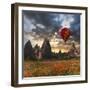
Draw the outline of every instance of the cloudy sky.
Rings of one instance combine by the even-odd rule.
[[[60,50],[63,52],[67,52],[71,47],[72,43],[74,42],[77,48],[79,48],[80,44],[79,46],[80,42],[80,14],[66,13],[58,12],[60,13],[56,12],[46,12],[25,10],[22,11],[23,20],[23,24],[22,27],[23,25],[24,35],[24,44],[29,40],[31,41],[33,48],[37,43],[41,48],[41,46],[43,42],[44,38],[48,38],[50,42],[52,49],[53,52],[58,52]],[[64,41],[60,36],[58,33],[58,32],[61,28],[65,27],[66,27],[70,29],[72,33],[72,34],[69,39],[68,39],[66,43]]]

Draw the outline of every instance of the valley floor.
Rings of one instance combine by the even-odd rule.
[[[36,61],[28,60],[24,60],[24,77],[30,77],[45,76],[58,76],[63,75],[61,76],[66,75],[79,75],[80,73],[80,58],[76,59],[66,60],[54,60],[50,61],[52,60]]]

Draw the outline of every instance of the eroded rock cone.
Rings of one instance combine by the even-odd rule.
[[[28,40],[24,47],[24,58],[28,58],[32,59],[34,57],[34,53],[30,40]]]

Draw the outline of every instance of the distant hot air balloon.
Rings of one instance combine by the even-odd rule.
[[[59,34],[61,37],[65,42],[67,41],[71,34],[71,30],[69,28],[65,27],[64,27],[59,30]]]

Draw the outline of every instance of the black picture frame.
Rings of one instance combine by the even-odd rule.
[[[88,81],[88,67],[87,69],[88,65],[87,55],[88,45],[87,47],[88,41],[88,37],[87,39],[88,35],[87,37],[88,33],[87,35],[88,31],[87,30],[88,24],[87,22],[88,18],[87,13],[88,15],[88,9],[87,7],[75,6],[67,6],[59,5],[61,6],[57,5],[48,5],[40,4],[24,3],[15,3],[11,5],[11,86],[17,87],[28,86],[34,86],[49,85],[53,85],[64,84],[68,84],[83,83],[87,83]],[[19,49],[18,43],[19,33],[20,35],[18,27],[18,7],[21,7],[19,6],[24,7],[32,7],[47,8],[62,9],[68,9],[77,10],[81,10],[85,11],[85,80],[68,81],[56,82],[57,81],[53,82],[37,83],[20,84],[18,82],[18,77],[19,79],[18,74],[19,76],[18,69],[19,67],[18,60],[19,62],[18,57],[19,57],[18,54],[18,47]]]

